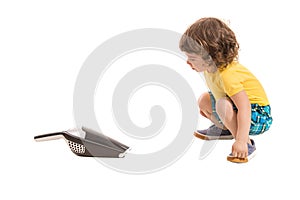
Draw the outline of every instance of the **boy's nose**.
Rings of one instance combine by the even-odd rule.
[[[187,64],[190,65],[190,66],[194,71],[195,69],[192,64],[192,62],[191,64],[188,60],[187,63]]]

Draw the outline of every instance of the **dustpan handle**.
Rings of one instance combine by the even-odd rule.
[[[35,136],[34,139],[34,140],[38,142],[42,141],[46,141],[59,139],[63,138],[64,140],[64,134],[66,133],[62,132],[57,132],[55,133],[51,133],[40,135]]]

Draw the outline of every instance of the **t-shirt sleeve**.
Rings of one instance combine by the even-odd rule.
[[[229,96],[231,97],[232,96],[243,90],[244,90],[242,77],[237,74],[236,72],[232,71],[231,72],[225,73],[221,75],[221,79],[224,89],[225,93]]]

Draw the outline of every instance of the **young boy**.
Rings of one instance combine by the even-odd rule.
[[[212,126],[205,130],[198,130],[194,135],[199,138],[207,140],[220,139],[236,139],[232,146],[232,150],[227,160],[240,163],[247,162],[254,154],[256,149],[254,141],[248,135],[257,135],[267,131],[272,123],[271,110],[267,96],[261,84],[252,73],[238,62],[237,59],[239,46],[234,33],[225,23],[218,19],[214,18],[201,18],[188,28],[182,37],[179,44],[180,48],[187,56],[187,62],[193,70],[200,72],[204,72],[205,79],[210,91],[201,95],[198,101],[201,115],[207,118],[213,122]]]

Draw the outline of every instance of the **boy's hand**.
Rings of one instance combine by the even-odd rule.
[[[232,146],[232,155],[233,157],[242,158],[247,158],[248,154],[248,147],[247,142],[244,142],[236,140]]]

